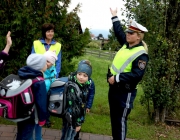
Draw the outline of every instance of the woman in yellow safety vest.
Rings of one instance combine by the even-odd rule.
[[[46,23],[42,25],[42,38],[38,39],[40,40],[35,40],[33,43],[31,54],[32,53],[44,54],[47,50],[48,52],[48,50],[56,52],[57,58],[58,58],[56,62],[55,63],[56,71],[57,73],[56,78],[60,77],[59,76],[59,75],[61,68],[61,44],[53,39],[54,35],[54,31],[55,27],[53,24],[49,23]]]
[[[110,110],[111,123],[112,133],[113,140],[125,140],[126,136],[127,128],[127,117],[131,111],[136,94],[137,90],[136,87],[137,85],[141,80],[144,74],[149,58],[147,52],[147,46],[143,40],[144,34],[144,32],[148,32],[148,30],[143,26],[134,21],[131,22],[127,30],[124,32],[120,22],[117,16],[117,9],[114,10],[110,9],[112,16],[113,27],[115,35],[117,38],[119,42],[122,47],[117,53],[114,59],[110,68],[110,72],[107,75],[107,80],[109,84],[109,91],[108,95]]]
[[[35,40],[33,43],[32,52],[30,53],[44,54],[48,51],[51,52],[55,52],[55,53],[57,57],[56,62],[55,60],[55,65],[50,67],[50,68],[46,70],[44,74],[46,78],[45,81],[46,87],[47,85],[47,84],[51,83],[53,78],[58,78],[61,68],[61,44],[53,39],[54,35],[54,31],[55,27],[53,24],[49,23],[46,23],[42,25],[42,38],[38,39],[40,40]],[[35,126],[35,140],[42,140],[42,127],[37,124]],[[46,125],[48,127],[50,127],[51,123],[49,119],[49,116],[47,116]],[[51,57],[50,55],[49,57]],[[45,92],[44,94],[46,94]],[[53,76],[54,75],[56,76]]]

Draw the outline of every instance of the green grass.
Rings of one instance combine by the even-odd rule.
[[[97,134],[111,135],[111,129],[109,113],[108,96],[108,85],[106,81],[106,76],[107,68],[108,64],[111,64],[111,61],[98,58],[88,55],[76,59],[72,59],[77,65],[79,61],[83,59],[87,59],[91,61],[93,69],[92,79],[94,80],[96,87],[96,92],[94,100],[93,106],[90,113],[86,115],[86,120],[84,124],[82,126],[82,131]],[[141,106],[140,101],[140,97],[143,93],[143,89],[139,86],[137,96],[134,103],[134,108],[131,112],[128,118],[128,128],[127,137],[130,138],[137,140],[179,140],[180,138],[180,127],[168,126],[164,124],[155,124],[150,120],[148,118],[147,112],[145,108],[146,107]],[[51,121],[53,122],[53,127],[51,128],[57,129],[61,129],[62,125],[62,120],[59,118],[51,117]],[[0,123],[3,124],[14,124],[4,119],[0,119]]]

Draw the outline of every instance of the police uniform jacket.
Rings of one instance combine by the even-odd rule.
[[[121,106],[128,108],[132,108],[132,104],[134,99],[136,95],[136,92],[132,92],[131,97],[127,97],[129,96],[127,93],[132,91],[135,90],[137,85],[141,80],[144,74],[145,70],[146,67],[149,59],[148,55],[145,53],[144,53],[140,55],[132,62],[132,67],[130,72],[125,72],[118,74],[114,75],[115,79],[114,78],[115,82],[114,85],[117,85],[122,91],[126,93],[127,94],[122,94],[121,101]],[[127,49],[132,49],[136,47],[143,46],[142,42],[141,42],[138,44],[131,47],[129,47],[129,45],[126,41],[126,35],[117,16],[113,17],[112,16],[113,27],[115,35],[117,38],[117,39],[121,46],[122,46],[125,44]],[[127,106],[127,98],[130,98],[130,105]]]

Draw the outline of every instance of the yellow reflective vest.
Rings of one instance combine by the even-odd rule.
[[[123,72],[131,72],[132,66],[132,62],[139,56],[145,53],[147,54],[147,53],[143,46],[136,47],[128,49],[126,45],[123,45],[123,46],[117,53],[115,57],[111,66],[110,70],[113,75],[119,74]]]
[[[33,42],[33,46],[34,46],[35,53],[42,54],[44,54],[46,51],[44,44],[39,40],[37,40]],[[57,42],[56,43],[51,45],[49,49],[49,50],[54,51],[55,51],[57,56],[58,56],[59,53],[61,49],[61,44]]]

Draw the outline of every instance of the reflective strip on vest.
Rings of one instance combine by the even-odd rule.
[[[119,74],[123,72],[130,72],[132,67],[132,64],[133,60],[134,60],[139,56],[143,54],[147,54],[147,53],[143,46],[140,46],[129,50],[126,45],[123,45],[123,46],[117,53],[115,57],[111,66],[110,70],[113,75]]]
[[[134,54],[126,60],[122,66],[121,65],[120,69],[118,69],[112,64],[111,68],[117,73],[119,74],[123,72],[124,70],[132,60],[134,60],[136,57],[141,55],[142,54],[146,53],[146,54],[148,53],[144,50],[140,50],[140,51]]]
[[[36,40],[35,42],[34,40],[33,46],[34,44],[34,49],[35,53],[42,54],[44,54],[46,51],[44,44],[43,43],[42,44],[40,40]],[[61,44],[57,42],[56,43],[51,45],[49,49],[49,50],[54,51],[55,51],[57,56],[58,56],[59,53],[61,49]]]

